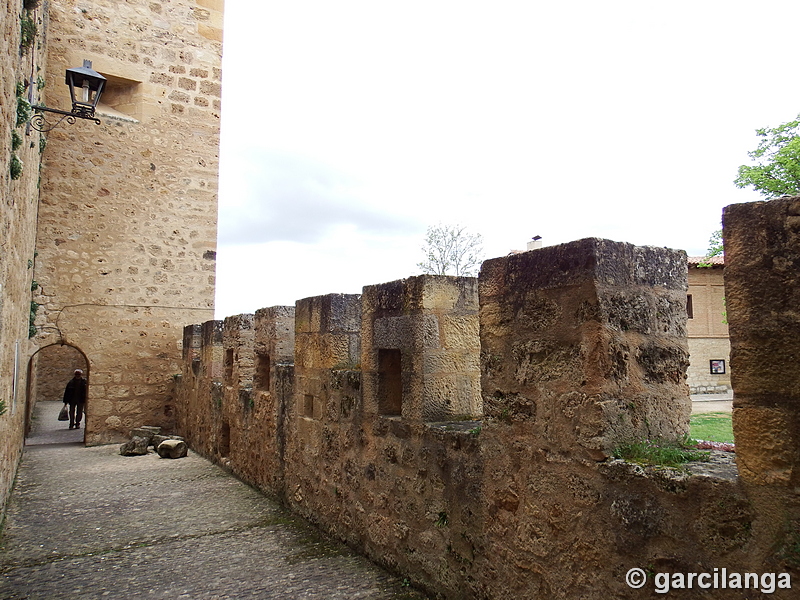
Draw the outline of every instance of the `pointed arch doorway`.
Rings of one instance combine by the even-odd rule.
[[[68,423],[56,421],[55,416],[62,405],[65,386],[73,376],[76,369],[81,369],[90,386],[89,362],[85,354],[77,347],[66,344],[52,344],[39,349],[31,357],[28,363],[28,372],[26,392],[26,439],[31,435],[34,413],[42,420],[37,422],[35,429],[41,444],[50,440],[54,443],[62,443],[70,441],[83,441],[85,437],[85,429],[68,431]],[[84,408],[89,412],[89,401]]]

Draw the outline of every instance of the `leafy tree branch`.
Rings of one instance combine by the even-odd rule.
[[[707,252],[702,261],[698,262],[698,267],[702,267],[709,268],[713,266],[711,259],[716,256],[723,255],[724,251],[722,233],[722,229],[713,232],[709,240],[709,247]]]
[[[761,138],[758,147],[747,155],[757,164],[740,166],[734,184],[741,189],[750,186],[767,198],[800,194],[800,115],[798,119],[784,123],[774,128],[764,128],[756,130],[757,137]]]

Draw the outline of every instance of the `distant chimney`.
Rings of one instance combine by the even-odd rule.
[[[532,240],[527,243],[527,250],[529,251],[541,248],[542,246],[541,236],[536,235],[532,239]]]

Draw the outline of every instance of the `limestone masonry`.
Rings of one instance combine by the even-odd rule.
[[[127,0],[9,0],[2,11],[2,124],[3,206],[0,371],[0,398],[9,408],[0,419],[0,507],[4,505],[20,454],[27,419],[35,397],[54,399],[66,383],[64,360],[87,371],[89,386],[85,438],[88,445],[123,441],[133,427],[146,423],[174,429],[173,376],[180,371],[182,328],[186,322],[212,319],[215,277],[219,125],[221,105],[222,0]],[[96,114],[102,124],[81,120],[41,134],[28,125],[24,107],[37,103],[68,111],[70,103],[64,70],[82,65],[85,58],[108,82]],[[12,169],[21,158],[22,174]]]
[[[23,11],[23,0],[8,0],[0,10],[0,80],[2,87],[0,102],[0,166],[2,170],[2,183],[0,187],[0,349],[0,412],[5,413],[0,416],[0,512],[4,508],[22,450],[26,423],[26,377],[29,359],[36,346],[29,339],[29,326],[34,275],[33,264],[35,254],[40,152],[40,134],[26,131],[24,114],[18,119],[18,93],[25,94],[25,87],[17,84],[33,79],[36,88],[36,65],[42,65],[46,59],[40,34],[30,39],[31,25],[41,31],[43,26],[41,10]],[[22,14],[26,17],[26,45],[22,43]]]
[[[64,103],[63,72],[91,56],[93,68],[110,79],[99,126],[86,121],[50,132],[42,174],[35,276],[39,284],[38,344],[71,344],[87,356],[90,382],[86,431],[87,443],[120,442],[132,428],[143,423],[173,427],[174,411],[170,402],[172,375],[178,371],[182,324],[201,315],[213,316],[216,234],[216,206],[221,76],[221,2],[183,0],[166,3],[100,1],[50,2],[46,88],[50,104]]]
[[[184,436],[192,448],[438,598],[523,599],[640,598],[656,592],[629,588],[624,577],[634,566],[650,573],[744,572],[789,574],[800,587],[800,322],[800,197],[728,207],[724,213],[725,267],[687,273],[686,253],[590,238],[487,260],[477,278],[423,275],[364,287],[361,294],[329,294],[213,321],[223,0],[8,0],[0,11],[0,117],[0,517],[10,492],[36,400],[58,400],[73,368],[84,369],[89,383],[85,443],[120,443],[145,425]],[[736,455],[717,452],[682,469],[637,464],[616,458],[624,443],[684,439],[691,409],[687,375],[695,392],[733,387]],[[109,82],[97,114],[102,124],[80,120],[41,134],[30,126],[31,105],[70,108],[63,73],[86,58]],[[680,598],[755,598],[761,589],[682,589]],[[770,598],[795,598],[798,592],[779,588]]]
[[[687,432],[690,403],[687,383],[687,259],[684,252],[590,239],[485,261],[477,279],[425,275],[363,288],[362,295],[333,294],[299,300],[294,307],[274,307],[185,327],[183,368],[177,390],[178,432],[197,450],[385,566],[407,577],[438,598],[641,598],[643,591],[626,586],[625,575],[633,566],[656,572],[732,571],[789,573],[797,581],[800,557],[792,430],[797,427],[788,400],[737,422],[736,435],[759,441],[752,449],[760,476],[739,478],[732,454],[713,452],[710,462],[692,462],[683,469],[645,467],[614,458],[617,447],[630,440],[681,439]],[[751,356],[735,359],[738,373],[750,373],[747,361],[773,354],[755,335]],[[714,589],[713,598],[750,598],[752,589]],[[680,597],[703,598],[707,592],[696,587]],[[792,598],[793,591],[778,589],[772,597]],[[796,277],[787,289],[781,298],[796,293]],[[730,304],[731,324],[740,318]],[[734,222],[745,229],[750,216]]]

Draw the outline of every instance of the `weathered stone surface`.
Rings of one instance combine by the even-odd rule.
[[[161,458],[166,458],[175,459],[187,456],[188,450],[187,444],[183,440],[173,439],[169,439],[161,442],[157,447],[156,451]]]
[[[129,456],[146,455],[148,452],[149,438],[135,436],[130,440],[122,444],[119,450],[119,454],[123,456]]]
[[[408,420],[436,421],[482,415],[483,409],[479,391],[479,357],[477,279],[473,278],[425,275],[363,288],[362,299],[362,368],[364,375],[364,406],[367,411],[386,415],[397,414]]]
[[[179,369],[184,324],[213,318],[216,224],[221,40],[198,31],[197,0],[176,0],[167,4],[86,0],[78,9],[71,0],[52,0],[34,11],[40,28],[46,29],[47,56],[25,58],[25,79],[39,76],[45,98],[40,102],[59,109],[69,108],[69,94],[64,82],[64,69],[81,65],[84,58],[93,60],[93,68],[109,79],[97,113],[102,125],[81,121],[68,128],[56,128],[47,135],[38,206],[38,254],[33,275],[40,285],[33,298],[39,305],[39,345],[67,343],[85,354],[90,368],[85,441],[90,444],[121,442],[129,436],[131,429],[144,422],[174,429],[175,413],[171,397],[172,377]],[[222,20],[221,5],[202,9],[204,27],[218,31]],[[35,191],[39,145],[32,137],[30,172]],[[24,265],[33,253],[28,251],[16,264]],[[19,9],[11,19],[19,32]],[[29,280],[25,305],[31,305]],[[14,77],[4,78],[12,90]]]
[[[726,259],[725,286],[731,346],[731,367],[734,392],[734,430],[742,477],[752,483],[800,490],[800,363],[800,311],[800,197],[788,197],[771,201],[732,205],[725,208],[723,219]]]
[[[688,362],[685,307],[686,253],[666,249],[642,248],[606,240],[589,239],[484,262],[480,275],[482,387],[487,414],[507,421],[528,421],[538,442],[551,450],[572,453],[583,447],[587,459],[599,460],[608,456],[615,445],[626,439],[677,438],[687,432],[690,402],[684,376]]]
[[[48,323],[40,309],[31,324],[31,304],[35,264],[38,185],[42,156],[38,147],[45,136],[17,122],[17,85],[24,85],[31,77],[33,67],[46,64],[47,38],[44,28],[39,26],[29,46],[21,47],[21,17],[25,16],[35,22],[43,13],[41,8],[30,12],[23,10],[23,0],[7,0],[0,9],[0,115],[0,171],[2,178],[0,189],[0,289],[0,372],[0,398],[5,404],[6,412],[0,419],[0,515],[13,484],[16,469],[23,447],[27,420],[30,416],[30,405],[25,405],[25,374],[29,359],[35,373],[37,360],[35,340],[29,339],[29,328],[32,324],[40,330]],[[50,371],[58,379],[57,383],[42,386],[42,393],[50,399],[59,398],[70,375],[64,380],[57,367]],[[17,159],[22,170],[12,178],[11,163]],[[31,91],[35,104],[41,97],[41,90],[35,89]],[[37,393],[36,381],[30,381],[30,392],[34,398]],[[22,97],[28,98],[29,89],[24,87]],[[13,372],[20,371],[20,378],[15,382]]]
[[[150,445],[157,449],[160,443],[166,440],[178,440],[185,441],[183,437],[175,435],[170,435],[166,436],[162,435],[153,435],[150,441]]]
[[[155,436],[160,434],[161,428],[157,426],[140,426],[131,430],[131,437],[140,437],[146,439],[148,443],[148,446],[152,444],[152,438]]]
[[[179,390],[182,429],[191,443],[245,480],[265,489],[342,539],[445,598],[635,598],[641,595],[624,584],[624,574],[634,565],[652,565],[655,571],[694,572],[698,565],[717,564],[743,571],[790,568],[772,551],[776,537],[765,530],[775,515],[748,497],[728,453],[682,469],[646,467],[607,458],[616,440],[655,435],[679,437],[687,428],[689,401],[683,374],[686,369],[683,253],[594,240],[565,246],[521,259],[490,261],[478,281],[481,292],[479,315],[481,351],[479,363],[458,353],[473,348],[474,316],[461,288],[415,278],[365,288],[362,297],[362,367],[334,362],[343,345],[324,314],[325,297],[304,301],[297,330],[296,364],[271,367],[271,386],[252,386],[253,407],[241,401],[247,386],[237,388],[237,378],[214,380],[216,348],[200,348],[201,364],[186,360]],[[427,423],[401,405],[396,415],[374,410],[382,371],[399,366],[401,395],[435,405],[464,393],[463,373],[480,367],[485,408],[484,419]],[[225,332],[226,348],[239,357],[231,370],[248,368],[248,340],[233,322],[234,330]],[[256,348],[267,349],[277,336],[254,321]],[[552,264],[578,265],[578,274],[562,274]],[[759,429],[771,427],[774,421],[762,419]],[[540,271],[552,273],[552,280],[542,279]]]

